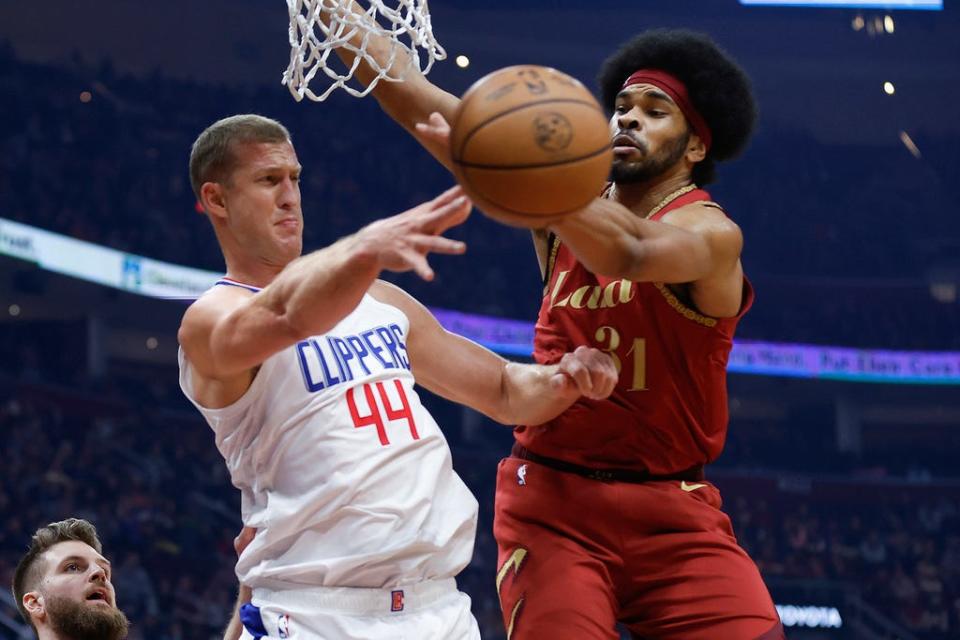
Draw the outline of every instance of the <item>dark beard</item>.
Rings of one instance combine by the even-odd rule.
[[[46,607],[51,627],[59,636],[73,640],[121,640],[127,636],[129,623],[123,612],[113,607],[104,610],[71,599],[59,597],[47,597]]]
[[[614,160],[611,170],[611,182],[625,184],[644,182],[651,180],[661,175],[676,164],[684,156],[690,137],[689,129],[685,134],[679,136],[669,144],[660,149],[656,155],[637,162],[630,162]]]

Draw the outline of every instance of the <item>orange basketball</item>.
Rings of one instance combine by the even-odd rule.
[[[584,85],[570,76],[549,67],[526,65],[508,67],[485,76],[472,85],[464,95],[453,122],[450,139],[453,169],[459,183],[482,211],[497,220],[518,226],[542,227],[566,214],[582,208],[599,195],[608,177],[612,159],[608,122],[599,104]]]

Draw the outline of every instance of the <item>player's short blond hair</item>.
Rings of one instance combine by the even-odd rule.
[[[192,146],[189,165],[191,185],[196,197],[200,200],[200,189],[205,182],[221,182],[227,180],[234,167],[236,159],[234,152],[235,145],[246,143],[281,143],[290,141],[289,131],[278,121],[255,114],[242,114],[221,119],[209,126],[200,134]]]

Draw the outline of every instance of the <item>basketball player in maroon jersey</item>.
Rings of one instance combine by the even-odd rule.
[[[713,181],[716,163],[739,155],[752,133],[756,113],[749,81],[741,69],[707,36],[683,30],[657,30],[638,34],[605,62],[599,77],[604,105],[613,112],[610,122],[614,159],[610,185],[589,207],[534,235],[544,279],[544,295],[536,329],[534,359],[548,364],[578,345],[597,346],[614,356],[621,374],[613,395],[602,401],[582,399],[546,424],[517,426],[513,453],[499,467],[494,530],[500,552],[496,584],[509,639],[617,639],[616,622],[624,624],[635,638],[680,640],[775,639],[785,637],[776,610],[754,563],[738,544],[716,488],[704,478],[704,466],[721,454],[727,430],[726,366],[736,324],[752,303],[753,293],[739,262],[743,239],[739,228],[700,186]],[[459,100],[432,84],[411,64],[402,83],[379,83],[372,91],[383,109],[449,169],[449,123]],[[386,64],[389,42],[373,39],[365,51]],[[369,83],[374,73],[362,63],[357,77]],[[340,57],[352,63],[352,53],[341,48]]]

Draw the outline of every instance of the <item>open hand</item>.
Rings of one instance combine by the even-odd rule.
[[[382,269],[399,272],[414,270],[423,280],[433,280],[434,274],[426,259],[427,253],[462,254],[466,248],[465,243],[441,236],[448,229],[464,222],[469,215],[472,204],[459,187],[453,187],[432,200],[397,215],[372,223],[358,232],[356,238],[364,250],[374,253]]]

